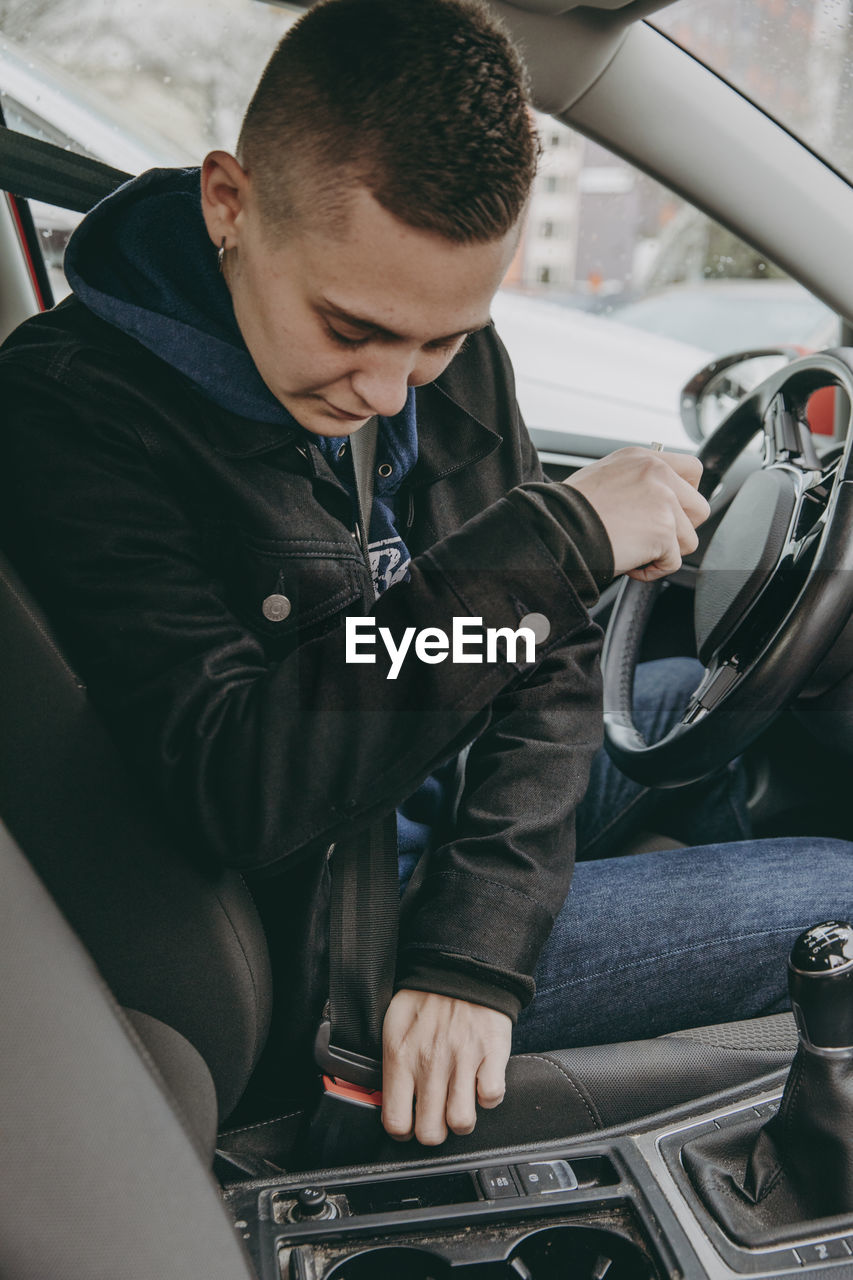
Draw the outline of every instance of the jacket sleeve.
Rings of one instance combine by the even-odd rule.
[[[429,855],[402,928],[398,986],[436,992],[481,1003],[515,1018],[535,993],[533,975],[540,952],[569,889],[574,864],[575,813],[586,792],[591,763],[603,740],[598,628],[591,627],[553,642],[537,668],[495,697],[486,725],[465,754],[464,780],[449,840]],[[539,536],[576,588],[583,603],[590,606],[614,573],[610,545],[598,518],[580,494],[561,485],[533,481],[515,488],[506,499],[526,518],[535,518]],[[579,574],[577,560],[582,550],[587,575]]]
[[[583,499],[566,497],[564,519],[539,481],[526,482],[412,561],[411,580],[386,592],[375,605],[376,622],[399,641],[407,627],[452,630],[454,616],[481,617],[485,627],[515,629],[526,613],[544,613],[551,627],[532,664],[505,661],[476,665],[407,661],[393,681],[382,645],[373,666],[346,662],[344,621],[271,665],[258,638],[229,611],[191,519],[132,425],[132,406],[73,383],[60,384],[11,361],[1,377],[7,420],[2,433],[3,533],[86,677],[93,697],[126,750],[169,799],[176,817],[221,862],[243,869],[271,868],[319,852],[403,802],[440,763],[473,739],[459,839],[436,864],[404,948],[413,983],[426,961],[458,974],[460,954],[473,981],[481,964],[486,986],[505,988],[516,1002],[530,997],[532,964],[567,888],[570,863],[565,838],[600,728],[597,658],[600,637],[583,604],[596,594],[569,511],[589,520]],[[482,942],[473,955],[467,941],[474,929]]]

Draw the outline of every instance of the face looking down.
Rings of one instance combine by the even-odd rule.
[[[460,349],[468,334],[488,324],[490,303],[510,263],[518,240],[517,228],[489,243],[456,244],[433,232],[411,228],[384,209],[364,187],[353,187],[343,224],[320,214],[315,222],[300,216],[284,236],[272,237],[259,216],[248,176],[233,157],[214,152],[205,162],[202,181],[204,215],[213,243],[226,242],[226,276],[241,334],[267,387],[306,430],[319,435],[342,436],[356,430],[374,415],[393,416],[404,407],[408,388],[436,380]]]

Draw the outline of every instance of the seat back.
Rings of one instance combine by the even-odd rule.
[[[0,823],[0,1024],[3,1034],[0,1074],[3,1161],[0,1170],[0,1274],[19,1280],[38,1280],[61,1275],[64,1280],[151,1280],[152,1275],[190,1280],[251,1280],[254,1272],[210,1174],[207,1158],[126,1019],[104,988],[101,978],[32,870]]]
[[[192,851],[179,846],[155,798],[132,783],[109,735],[89,703],[85,690],[65,659],[45,618],[6,559],[0,555],[0,815],[92,956],[120,1004],[149,1015],[179,1031],[202,1054],[214,1078],[221,1117],[228,1115],[241,1096],[268,1034],[272,998],[269,956],[261,923],[244,883],[234,871],[206,872],[193,862]]]

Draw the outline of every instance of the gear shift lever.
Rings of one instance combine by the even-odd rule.
[[[708,1209],[733,1239],[750,1247],[776,1242],[802,1234],[804,1225],[814,1219],[853,1212],[853,926],[833,920],[808,930],[795,942],[788,963],[789,988],[800,1041],[777,1114],[756,1132],[750,1123],[686,1143],[682,1153],[683,1164]]]
[[[816,926],[802,934],[795,943],[788,962],[788,986],[801,1046],[806,1052],[833,1056],[853,1053],[853,927],[847,923],[833,921]]]

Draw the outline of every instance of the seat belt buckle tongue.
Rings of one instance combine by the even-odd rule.
[[[332,1168],[350,1164],[359,1164],[373,1160],[381,1148],[385,1135],[381,1120],[381,1092],[373,1091],[362,1085],[354,1085],[325,1073],[322,1078],[323,1088],[311,1118],[303,1144],[300,1168]]]
[[[342,1099],[360,1105],[381,1106],[382,1067],[381,1060],[338,1047],[331,1043],[331,1021],[325,1017],[319,1024],[314,1043],[314,1059],[323,1076],[324,1091]]]
[[[309,1125],[304,1146],[304,1168],[327,1168],[370,1160],[380,1148],[384,1133],[381,1123],[381,1062],[331,1044],[331,1023],[324,1017],[315,1036],[314,1057],[322,1075],[323,1088]]]
[[[337,1100],[356,1105],[377,1108],[382,1108],[382,1090],[372,1090],[363,1085],[353,1084],[345,1080],[325,1074],[322,1076],[324,1093]]]

